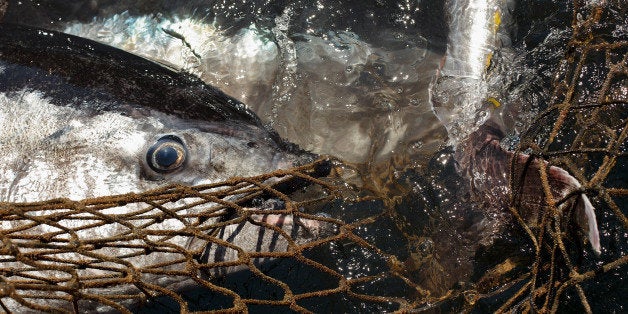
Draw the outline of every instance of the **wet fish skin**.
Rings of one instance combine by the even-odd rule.
[[[487,76],[493,53],[499,49],[503,52],[511,45],[507,27],[514,0],[448,0],[446,4],[447,18],[449,29],[446,54],[442,61],[441,66],[431,87],[430,94],[434,112],[447,129],[449,139],[448,144],[455,146],[481,125],[489,118],[483,102],[487,98],[489,91],[489,82]]]
[[[16,153],[27,149],[36,150],[56,143],[60,145],[85,140],[90,136],[106,136],[95,141],[76,144],[74,154],[89,152],[88,145],[92,149],[102,149],[118,140],[119,152],[129,153],[128,158],[138,158],[129,164],[134,175],[144,175],[142,188],[155,187],[163,184],[154,179],[185,183],[197,183],[209,180],[218,181],[237,175],[245,176],[262,173],[276,168],[280,162],[284,167],[312,160],[313,156],[280,139],[274,131],[264,127],[257,116],[243,104],[212,87],[189,75],[172,71],[152,62],[117,49],[88,40],[55,32],[3,24],[0,28],[0,91],[6,104],[3,108],[5,117],[13,111],[19,119],[20,110],[31,111],[27,123],[41,123],[36,133],[22,138],[21,144],[11,140],[11,135],[24,135],[31,130],[24,126],[17,130],[18,121],[2,121],[5,130],[3,149]],[[162,136],[171,133],[176,134],[185,141],[191,151],[187,167],[171,174],[154,174],[145,167],[139,167],[146,149]],[[6,201],[31,201],[64,196],[52,193],[35,199],[17,199],[4,195],[0,198]],[[116,135],[110,131],[98,133],[98,127],[104,127],[108,118],[114,126],[121,127]],[[97,121],[101,124],[94,128],[94,134],[79,134],[79,130],[88,128]],[[122,171],[128,160],[119,160],[117,170]],[[103,195],[92,192],[77,197],[90,197]],[[56,157],[59,161],[66,157],[57,150]],[[201,175],[192,179],[192,169]],[[210,136],[203,140],[201,134]],[[4,165],[11,163],[5,159]]]
[[[238,121],[262,128],[258,117],[246,108],[244,104],[205,84],[197,78],[182,72],[176,72],[163,66],[115,48],[86,39],[53,31],[3,23],[0,38],[2,45],[2,60],[6,62],[41,69],[51,75],[28,79],[29,88],[45,90],[53,98],[68,98],[67,94],[53,87],[59,82],[52,79],[53,74],[79,87],[97,89],[99,93],[93,96],[107,97],[111,100],[124,101],[157,110],[172,113],[181,118],[211,121]],[[14,90],[25,84],[25,77],[15,76],[12,80],[3,82],[3,89],[7,91]],[[113,109],[113,106],[101,108],[107,110]]]
[[[600,237],[594,207],[585,193],[578,193],[582,187],[578,180],[563,169],[555,166],[549,166],[548,162],[538,158],[534,158],[526,154],[512,152],[501,147],[500,141],[504,136],[499,125],[491,119],[469,136],[457,149],[456,158],[460,166],[460,170],[469,180],[471,187],[471,192],[475,198],[485,203],[488,210],[499,212],[515,204],[523,221],[530,226],[538,226],[542,220],[543,210],[547,210],[547,198],[551,196],[555,203],[564,198],[571,193],[577,193],[572,197],[568,198],[565,202],[556,204],[561,215],[574,215],[565,219],[566,223],[574,223],[588,235],[588,239],[595,254],[601,254]],[[551,195],[546,195],[540,174],[540,168],[545,168]],[[511,178],[511,166],[514,161],[515,167],[515,178]],[[517,183],[518,191],[512,191],[511,180]],[[494,221],[495,228],[499,228],[503,221]],[[510,199],[511,194],[516,195],[517,199]],[[496,212],[492,214],[493,218],[499,216]]]
[[[137,56],[88,40],[56,32],[0,23],[0,127],[3,131],[0,141],[0,199],[2,206],[11,206],[9,202],[28,202],[59,198],[79,199],[108,195],[143,191],[172,183],[197,184],[221,181],[234,176],[250,176],[311,161],[314,156],[279,138],[274,131],[264,127],[256,116],[241,103],[188,74],[175,72]],[[238,229],[225,229],[212,247],[218,247],[225,241],[248,251],[286,251],[290,242],[274,231],[255,225],[255,221],[269,219],[294,238],[297,243],[311,239],[321,226],[316,220],[298,219],[289,215],[272,215],[261,217],[253,216]],[[185,148],[185,158],[181,167],[172,172],[160,172],[151,167],[148,153],[159,141],[173,139]],[[59,221],[70,229],[82,229],[77,234],[82,240],[103,239],[126,233],[128,228],[112,224],[87,228],[89,221]],[[181,258],[177,253],[153,252],[146,255],[124,258],[139,270]],[[164,287],[184,288],[189,282],[186,278],[146,274],[143,278]],[[184,236],[172,237],[169,242],[183,251],[201,250],[208,243]],[[108,294],[139,293],[134,285],[117,285],[98,292]],[[98,253],[107,256],[120,256],[132,253],[133,249],[115,246],[102,248]],[[176,231],[186,227],[176,219],[167,219],[150,227]],[[60,230],[52,225],[41,224],[25,231],[36,234],[47,234]],[[71,302],[34,301],[51,309],[71,309]],[[25,221],[0,219],[0,228],[5,231],[19,228]],[[107,310],[105,306],[89,301],[79,301],[80,311]],[[121,214],[140,209],[139,203],[109,210],[107,214]],[[71,261],[82,260],[86,257],[78,253],[59,253],[55,257]],[[17,313],[28,310],[12,300],[3,303]],[[5,261],[1,266],[19,269],[30,267],[16,261]],[[196,213],[207,208],[198,206],[177,212],[183,215]],[[87,275],[100,275],[101,270],[86,268]],[[258,245],[250,246],[250,238],[262,237]],[[44,210],[30,214],[45,217],[52,213]],[[175,269],[186,266],[180,263],[170,266]],[[42,276],[55,276],[42,269]],[[296,224],[297,219],[306,223]],[[176,203],[182,206],[186,200]]]

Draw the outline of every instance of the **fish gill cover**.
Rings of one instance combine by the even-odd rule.
[[[526,255],[487,251],[478,253],[477,260],[490,261],[478,269],[471,284],[454,285],[445,291],[437,291],[425,276],[419,278],[411,271],[440,271],[429,257],[436,252],[430,240],[408,237],[408,230],[390,232],[387,241],[398,240],[412,248],[409,256],[392,255],[385,240],[372,238],[367,229],[395,230],[394,205],[368,192],[356,191],[337,177],[318,179],[311,175],[316,164],[250,178],[235,178],[221,183],[199,186],[169,186],[158,190],[75,201],[60,199],[26,204],[0,203],[0,221],[21,220],[23,228],[3,229],[0,270],[0,304],[6,312],[37,310],[49,312],[79,311],[85,307],[98,307],[126,312],[139,311],[138,302],[149,309],[157,303],[181,312],[201,310],[241,311],[286,308],[300,312],[334,310],[355,311],[429,311],[433,310],[475,312],[549,311],[572,310],[579,305],[585,312],[610,310],[621,311],[626,301],[615,299],[625,294],[627,254],[628,159],[628,40],[625,28],[626,8],[619,2],[601,1],[599,5],[586,5],[574,0],[571,33],[565,54],[554,67],[550,103],[536,115],[531,125],[522,135],[516,151],[530,156],[524,164],[513,162],[509,174],[512,195],[509,208],[522,235],[520,245],[530,248]],[[215,235],[229,226],[240,226],[247,223],[288,243],[285,251],[266,252],[239,248]],[[573,234],[582,232],[571,223],[578,214],[576,205],[582,192],[588,194],[596,209],[602,248],[599,258],[587,252]],[[329,224],[334,231],[332,235],[322,234],[310,242],[298,243],[282,228],[253,216],[268,213],[293,216]],[[581,184],[580,189],[557,198],[548,180],[552,165],[568,170]],[[521,198],[528,177],[539,177],[543,210],[533,215],[524,212],[526,199]],[[297,177],[309,183],[308,192],[286,194],[267,180],[273,177],[286,180]],[[112,224],[122,225],[124,231],[106,238],[88,239],[80,237],[83,230]],[[210,262],[203,258],[208,243],[237,252],[234,259]],[[261,194],[284,201],[284,208],[260,212],[251,206]],[[170,255],[166,261],[139,268],[129,261],[158,253]],[[244,269],[235,279],[220,279],[217,269],[240,267]],[[107,214],[107,209],[138,203],[141,209],[123,214]],[[200,242],[185,249],[168,242],[174,237],[185,237]],[[160,230],[159,225],[166,220],[180,220],[182,228],[175,230]],[[253,261],[257,259],[272,258],[283,261],[266,270]],[[313,215],[319,210],[331,211],[335,208],[346,209],[339,218]],[[367,275],[353,276],[351,263],[368,266]],[[191,282],[201,288],[187,294],[178,289],[182,282]],[[50,233],[34,234],[28,230],[43,223],[52,227]],[[85,221],[76,229],[67,229],[64,224],[72,220]],[[157,286],[149,280],[154,274],[169,278]],[[442,186],[421,189],[421,195],[438,193]],[[351,167],[337,162],[337,176]],[[361,263],[348,257],[352,254],[362,255]],[[356,204],[361,204],[360,213],[350,211]],[[226,217],[216,222],[204,223],[217,216]],[[203,207],[202,211],[187,211],[194,207]],[[112,250],[120,255],[103,254]],[[608,298],[610,289],[618,290]],[[133,287],[126,291],[115,287]]]

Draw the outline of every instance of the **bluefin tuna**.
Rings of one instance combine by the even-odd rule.
[[[547,167],[552,197],[557,200],[571,194],[578,195],[558,207],[565,213],[570,206],[576,207],[576,221],[588,234],[588,239],[594,252],[600,255],[601,247],[594,207],[582,189],[580,182],[565,170],[554,166],[549,167],[547,162],[522,154],[516,154],[503,148],[500,144],[506,133],[501,110],[488,110],[487,103],[494,109],[502,104],[490,96],[491,88],[495,80],[503,80],[502,73],[492,74],[490,70],[495,53],[508,54],[510,46],[509,30],[510,18],[514,1],[506,0],[456,0],[447,2],[449,32],[447,50],[437,77],[431,87],[431,98],[434,111],[448,131],[449,143],[456,148],[455,156],[461,173],[469,179],[472,192],[482,203],[489,204],[486,209],[490,211],[482,224],[489,226],[486,231],[492,238],[504,225],[502,220],[493,218],[500,216],[511,203],[511,163],[516,164],[519,169],[528,169],[522,178],[519,194],[523,219],[530,224],[539,223],[540,211],[545,204],[539,169]]]
[[[6,209],[16,202],[32,202],[58,198],[81,199],[148,190],[173,183],[192,185],[221,181],[234,176],[251,176],[312,161],[315,156],[283,140],[271,129],[266,128],[254,114],[242,103],[188,74],[174,71],[135,55],[89,40],[53,31],[0,23],[0,151],[0,204]],[[217,237],[248,251],[285,251],[289,243],[272,231],[260,232],[261,227],[247,223],[227,227]],[[276,224],[296,236],[295,242],[305,241],[320,231],[318,222],[285,215],[252,215],[253,219]],[[226,261],[237,259],[238,251],[218,245],[209,245],[199,262]],[[83,240],[103,238],[122,232],[123,226],[112,224],[83,230],[77,234]],[[128,258],[128,262],[139,268],[167,262],[175,257],[162,252],[154,252],[150,254]],[[165,286],[185,286],[181,281],[154,275],[146,277],[150,282]],[[184,237],[175,237],[169,242],[185,251],[199,244]],[[111,286],[111,293],[138,293],[137,287],[132,285]],[[81,300],[78,310],[106,310],[106,306]],[[6,220],[0,222],[2,230],[19,228],[24,221]],[[59,230],[52,226],[43,224],[31,228],[28,232],[43,233]],[[160,229],[181,228],[181,222],[171,219],[159,224]],[[41,306],[68,308],[69,303],[58,304],[53,301],[36,301]],[[109,248],[111,257],[124,255],[130,248]],[[16,312],[24,309],[16,301],[8,300],[3,303]],[[82,258],[78,253],[63,253],[60,258],[74,260]],[[69,228],[77,228],[88,223],[75,220],[67,223]],[[108,214],[117,214],[133,209],[130,204]],[[99,270],[91,269],[87,275],[98,275]],[[18,264],[3,261],[3,268]],[[203,210],[194,207],[183,211]]]

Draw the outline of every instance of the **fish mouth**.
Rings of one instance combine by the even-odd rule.
[[[249,200],[240,203],[239,205],[243,208],[251,210],[286,210],[286,203],[281,199],[280,195],[289,196],[298,191],[304,191],[315,183],[311,180],[328,176],[332,168],[332,161],[328,158],[321,158],[313,163],[310,169],[304,170],[294,169],[304,176],[290,175],[281,179],[274,177],[267,180],[263,183],[270,185],[270,190],[264,190],[257,196]],[[269,216],[263,213],[251,214],[251,218],[259,222],[263,220],[270,219],[267,223],[276,225],[280,227],[285,223],[293,226],[293,222],[297,222],[308,231],[312,226],[312,230],[322,227],[315,222],[311,225],[303,224],[301,220],[293,218],[293,214],[271,214],[269,219],[265,216]],[[226,215],[222,216],[221,221],[228,221],[236,218],[239,213],[235,210],[229,210]],[[309,232],[315,234],[317,234],[321,232]],[[295,210],[301,212],[300,208]]]
[[[302,191],[315,184],[314,180],[320,178],[328,176],[331,172],[333,165],[332,159],[326,158],[321,158],[313,154],[308,153],[307,158],[318,157],[318,160],[311,160],[306,164],[299,166],[295,166],[293,162],[286,160],[286,155],[280,154],[275,158],[274,163],[279,164],[285,164],[286,168],[275,168],[278,170],[286,170],[276,176],[265,180],[263,184],[270,188],[260,190],[259,194],[252,198],[237,202],[240,207],[244,208],[264,210],[268,209],[273,210],[285,210],[285,204],[281,197],[282,195],[288,197],[298,191]],[[221,217],[220,221],[227,221],[237,218],[238,212],[232,208],[227,210]],[[301,175],[291,175],[290,173],[298,173]],[[287,216],[283,213],[282,216]]]
[[[294,169],[294,175],[290,175],[291,169],[277,175],[284,177],[278,181],[271,182],[274,177],[264,182],[269,188],[262,189],[260,194],[249,200],[237,202],[239,209],[230,208],[220,217],[219,222],[224,225],[215,230],[217,238],[237,246],[239,250],[234,249],[230,244],[209,241],[198,259],[199,262],[211,266],[204,270],[204,274],[213,277],[219,277],[235,271],[246,269],[250,265],[242,263],[238,264],[241,259],[240,249],[243,253],[258,252],[288,252],[292,250],[294,245],[300,245],[316,239],[329,236],[337,231],[335,224],[329,220],[329,216],[322,213],[316,214],[302,207],[297,207],[299,203],[292,203],[294,193],[316,185],[313,179],[328,175],[331,171],[332,163],[329,159],[320,159],[308,164]],[[255,265],[276,259],[274,257],[261,255],[253,258]],[[227,262],[235,266],[211,265],[217,262]]]

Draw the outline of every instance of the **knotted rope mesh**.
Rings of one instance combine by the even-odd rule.
[[[325,160],[290,170],[282,170],[251,178],[234,178],[225,182],[191,187],[174,185],[143,193],[119,195],[74,201],[65,198],[35,203],[0,203],[2,246],[0,250],[0,305],[7,312],[41,311],[45,312],[130,311],[165,301],[167,308],[185,312],[192,310],[247,311],[250,306],[281,306],[302,312],[308,311],[301,303],[338,294],[345,294],[356,300],[373,303],[395,304],[412,309],[418,302],[392,296],[370,294],[363,287],[393,276],[410,291],[420,291],[424,297],[429,294],[394,270],[371,276],[347,278],[331,267],[308,257],[308,251],[342,240],[350,241],[384,256],[390,264],[396,262],[395,256],[387,255],[353,231],[361,226],[375,222],[382,214],[346,221],[316,214],[311,211],[341,198],[343,184],[331,179],[317,179],[311,175]],[[260,270],[263,260],[289,259],[293,268],[308,268],[308,272],[327,277],[333,284],[327,287],[296,291],[288,284]],[[275,296],[261,299],[244,297],[214,281],[232,270],[245,270],[257,280],[262,290],[274,290]],[[181,286],[200,288],[203,295],[213,295],[210,300],[221,299],[217,304],[195,304],[181,295]],[[280,191],[295,185],[298,192],[290,197]],[[280,205],[266,204],[263,200],[279,200]],[[300,186],[306,184],[308,192],[302,192]]]
[[[435,305],[464,311],[483,310],[483,303],[498,311],[557,311],[563,303],[577,302],[589,313],[592,293],[607,286],[608,275],[619,270],[626,271],[628,222],[626,215],[628,188],[625,175],[628,171],[628,43],[624,36],[610,35],[608,20],[618,13],[601,6],[586,6],[574,1],[573,32],[566,54],[556,68],[550,105],[538,115],[521,139],[516,151],[547,162],[547,167],[533,168],[513,163],[510,183],[513,193],[510,211],[533,249],[531,259],[505,259],[497,262],[470,286],[455,287],[444,293],[433,293],[412,280],[400,259],[360,232],[364,226],[385,225],[393,215],[380,200],[354,190],[337,176],[317,179],[313,174],[322,161],[290,170],[282,170],[251,178],[234,178],[226,182],[192,187],[175,185],[152,191],[76,201],[61,199],[24,204],[0,203],[0,306],[7,312],[78,312],[93,309],[127,312],[157,303],[167,303],[172,309],[184,312],[208,310],[244,312],[254,307],[279,306],[306,313],[321,299],[332,299],[377,305],[362,309],[410,311],[432,310]],[[592,256],[573,224],[575,212],[561,206],[585,192],[594,204],[601,234],[602,255]],[[325,247],[350,245],[373,255],[365,259],[375,261],[367,275],[352,276],[325,258]],[[545,208],[534,221],[523,219],[519,189],[528,171],[538,171],[544,191]],[[569,171],[583,186],[558,199],[551,191],[548,179],[550,166],[556,166]],[[261,297],[253,297],[235,290],[219,278],[232,270],[241,270],[248,274],[245,281],[254,289],[271,291]],[[316,214],[323,208],[349,206],[356,203],[375,204],[361,215],[334,217]],[[263,269],[263,261],[287,260],[286,266],[273,273]],[[184,295],[180,288],[191,286],[198,290],[197,299]],[[313,277],[325,277],[310,285],[295,285]],[[282,277],[285,269],[292,273],[308,277],[290,278]],[[252,239],[241,238],[244,234],[254,234]],[[292,187],[293,193],[284,193],[285,187]]]
[[[625,34],[616,33],[616,26],[625,24],[626,5],[601,2],[601,6],[584,5],[581,1],[574,1],[572,35],[563,58],[556,66],[550,105],[536,117],[529,128],[522,136],[517,151],[548,162],[547,166],[532,170],[531,162],[522,167],[513,160],[511,171],[512,204],[510,209],[533,244],[534,258],[528,271],[518,277],[508,276],[516,288],[509,290],[510,295],[497,311],[506,312],[515,309],[519,311],[558,311],[563,299],[573,304],[580,303],[584,311],[591,312],[591,294],[600,299],[608,289],[606,281],[625,271],[628,261],[626,236],[628,229],[626,210],[628,203],[628,94],[628,43]],[[579,243],[573,239],[583,237],[575,234],[575,208],[565,209],[562,205],[579,197],[584,192],[593,200],[601,235],[602,252],[600,257],[592,256],[588,243]],[[519,189],[529,171],[538,171],[541,181],[546,207],[535,222],[524,221]],[[568,170],[583,186],[561,197],[552,194],[549,179],[550,164]],[[617,305],[626,302],[612,298],[602,301],[610,304],[608,308],[617,310]],[[625,283],[625,276],[619,276],[614,286],[620,290]],[[509,263],[504,262],[498,266],[503,267]]]

